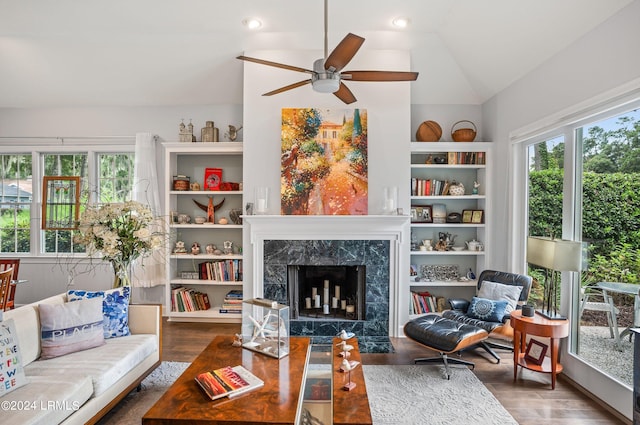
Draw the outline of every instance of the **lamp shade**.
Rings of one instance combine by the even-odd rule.
[[[582,243],[574,241],[547,238],[535,236],[529,236],[527,243],[527,262],[547,269],[559,271],[582,271]]]

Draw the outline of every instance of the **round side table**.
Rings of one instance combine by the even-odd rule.
[[[511,312],[510,321],[511,325],[514,330],[514,382],[517,378],[518,366],[534,371],[544,373],[551,373],[552,389],[555,389],[556,375],[562,371],[562,365],[558,363],[558,352],[560,339],[567,337],[569,333],[569,322],[567,319],[557,320],[551,320],[537,314],[532,317],[528,317],[522,316],[521,310]],[[526,358],[526,335],[532,335],[550,338],[550,357],[544,357],[542,363],[538,364]]]

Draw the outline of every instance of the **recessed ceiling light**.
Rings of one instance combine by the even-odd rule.
[[[410,22],[409,18],[403,17],[398,17],[392,20],[392,25],[397,28],[405,28],[408,26]]]
[[[242,21],[243,25],[250,29],[257,29],[261,27],[262,23],[259,19],[255,18],[247,18]]]

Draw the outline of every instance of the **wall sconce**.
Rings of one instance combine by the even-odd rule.
[[[582,268],[582,243],[574,241],[554,239],[535,236],[529,236],[527,242],[527,262],[545,269],[545,274],[543,304],[542,309],[537,311],[540,315],[552,320],[567,319],[558,313],[558,307],[557,303],[558,289],[560,282],[560,272],[567,271],[579,272]]]

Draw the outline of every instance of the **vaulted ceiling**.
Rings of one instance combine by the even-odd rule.
[[[0,107],[52,107],[235,104],[242,103],[242,63],[236,56],[250,50],[323,50],[323,0],[82,0],[0,0]],[[411,70],[420,72],[419,80],[411,84],[412,104],[481,104],[600,24],[633,0],[329,0],[329,51],[350,31],[367,39],[361,49],[410,50]],[[410,17],[410,25],[405,30],[393,29],[390,21],[397,16]],[[243,19],[257,16],[263,23],[262,29],[250,31],[242,23]],[[310,69],[312,63],[289,64]],[[299,74],[292,73],[292,82],[301,79]]]

